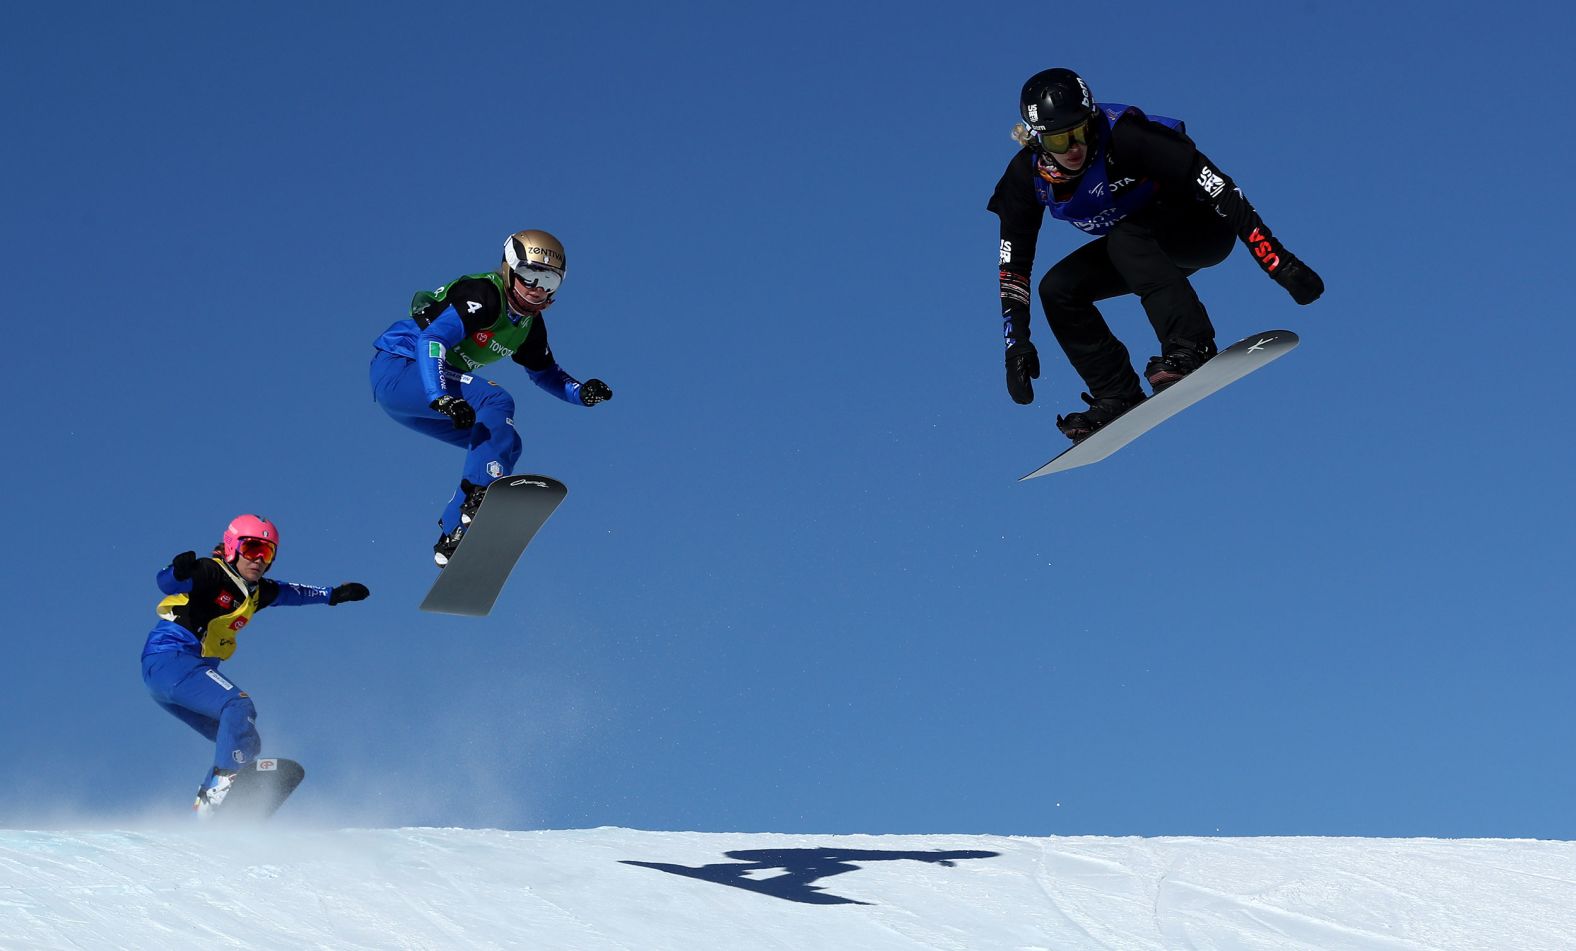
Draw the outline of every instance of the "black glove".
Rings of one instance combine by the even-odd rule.
[[[1040,367],[1036,349],[1032,343],[1025,341],[1010,345],[1006,351],[1006,379],[1008,391],[1015,402],[1025,405],[1032,403],[1034,398],[1031,379],[1037,379],[1040,373]]]
[[[363,600],[369,596],[369,590],[365,585],[358,583],[347,583],[336,586],[331,590],[328,603],[331,607],[345,602]]]
[[[1313,270],[1293,255],[1283,251],[1281,257],[1281,263],[1271,275],[1275,281],[1287,290],[1297,304],[1306,305],[1318,299],[1324,291],[1323,281]]]
[[[475,424],[475,411],[465,399],[446,394],[433,401],[430,407],[450,418],[456,429],[469,429]]]
[[[612,392],[609,386],[599,379],[589,379],[582,384],[579,393],[580,401],[586,406],[593,406],[600,402],[611,399]]]
[[[172,575],[178,581],[185,581],[192,577],[198,560],[194,551],[186,551],[175,556],[171,561]]]

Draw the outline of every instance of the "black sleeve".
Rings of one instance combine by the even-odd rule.
[[[279,583],[265,577],[259,580],[257,587],[258,595],[258,610],[268,607],[276,600],[280,587]]]
[[[1221,217],[1227,220],[1243,242],[1252,246],[1255,234],[1269,233],[1256,210],[1226,173],[1208,159],[1185,133],[1154,122],[1135,110],[1119,118],[1112,130],[1111,161],[1125,173],[1151,178],[1159,184],[1163,195],[1184,195],[1210,205]]]
[[[1025,148],[1019,151],[1008,164],[987,205],[987,209],[1000,218],[1000,267],[1027,276],[1031,274],[1039,230],[1043,219],[1044,207],[1036,197],[1034,187],[1034,158],[1032,150]]]
[[[525,340],[513,355],[512,359],[527,370],[536,372],[550,369],[557,365],[548,343],[544,316],[537,313]]]
[[[190,579],[192,587],[188,598],[191,603],[206,603],[212,600],[219,588],[227,586],[230,581],[229,577],[212,557],[202,557],[196,562]]]
[[[1004,325],[1006,346],[1028,341],[1030,325],[1030,282],[1038,235],[1045,209],[1036,197],[1033,180],[1035,159],[1032,150],[1025,148],[1019,151],[1008,164],[986,207],[998,216],[1000,225],[999,262],[999,289]]]
[[[497,288],[491,281],[484,278],[461,278],[448,285],[441,302],[434,300],[412,314],[420,327],[425,328],[440,316],[446,308],[451,306],[462,322],[466,337],[490,326],[501,316],[503,303]]]

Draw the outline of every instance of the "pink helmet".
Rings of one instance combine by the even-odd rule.
[[[244,538],[254,538],[270,542],[277,548],[279,536],[276,526],[270,521],[257,515],[246,514],[237,517],[229,524],[223,535],[223,551],[226,562],[233,562],[236,558],[240,541]]]

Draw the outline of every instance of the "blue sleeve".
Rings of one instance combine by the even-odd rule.
[[[327,587],[303,585],[289,582],[274,582],[277,587],[277,591],[269,606],[297,606],[315,604],[328,604],[332,588]]]
[[[418,364],[422,383],[429,403],[445,395],[451,395],[443,373],[447,349],[462,341],[466,335],[463,321],[458,314],[451,310],[431,322],[417,337],[415,358]]]
[[[160,590],[166,595],[171,595],[192,592],[192,582],[190,578],[183,581],[175,579],[172,566],[166,566],[158,572],[157,581]]]
[[[567,402],[577,405],[582,405],[579,396],[581,384],[555,363],[544,370],[527,370],[528,375],[537,386]]]

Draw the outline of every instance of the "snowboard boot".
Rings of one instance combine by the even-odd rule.
[[[441,534],[433,549],[435,563],[441,568],[445,566],[459,546],[467,527],[463,522],[452,532]]]
[[[482,502],[488,485],[474,485],[467,480],[461,479],[461,489],[466,494],[460,510],[460,520],[463,525],[468,525],[473,519]]]
[[[1141,393],[1131,397],[1107,397],[1097,399],[1083,392],[1080,397],[1089,405],[1089,409],[1057,417],[1056,424],[1059,430],[1075,442],[1080,441],[1140,403],[1144,398]]]
[[[220,770],[215,767],[206,783],[199,789],[193,808],[198,818],[205,820],[212,818],[215,810],[227,795],[237,774],[236,770]]]
[[[1145,376],[1152,388],[1153,392],[1157,394],[1180,380],[1215,355],[1216,349],[1212,344],[1201,348],[1183,347],[1171,349],[1163,355],[1150,358],[1145,371]]]
[[[460,511],[460,523],[453,531],[441,535],[434,547],[434,559],[439,568],[444,567],[457,549],[464,534],[482,503],[487,486],[474,484],[462,478],[461,490],[465,495]]]

